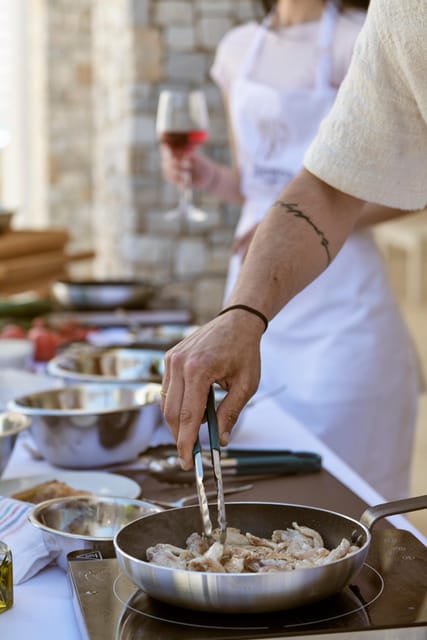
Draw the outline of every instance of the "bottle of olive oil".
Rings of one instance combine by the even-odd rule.
[[[4,543],[0,541],[0,614],[13,607],[13,578],[12,555],[10,548]]]

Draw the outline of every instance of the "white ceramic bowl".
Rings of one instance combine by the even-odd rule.
[[[0,368],[4,368],[9,367],[19,369],[27,369],[34,353],[34,345],[30,340],[17,338],[13,338],[9,339],[5,338],[0,338]]]

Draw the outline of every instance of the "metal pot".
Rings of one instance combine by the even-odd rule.
[[[256,613],[294,608],[318,601],[342,590],[356,574],[362,565],[368,552],[371,539],[370,530],[377,519],[399,513],[427,508],[427,495],[373,507],[364,512],[360,522],[339,513],[312,507],[280,503],[246,502],[226,503],[228,526],[233,526],[261,537],[271,537],[273,530],[291,527],[293,522],[316,529],[321,533],[327,548],[336,547],[344,536],[360,547],[359,551],[345,558],[318,567],[270,573],[239,574],[198,572],[172,569],[155,565],[147,562],[145,553],[147,548],[161,542],[168,543],[183,547],[188,536],[194,531],[202,532],[202,523],[198,506],[175,509],[148,516],[126,526],[115,536],[114,543],[116,554],[120,567],[132,582],[152,597],[172,605],[195,610],[223,613]],[[210,505],[212,515],[216,519],[216,506]]]
[[[78,309],[82,310],[127,308],[145,308],[146,303],[152,298],[155,292],[155,287],[146,282],[131,280],[59,280],[52,285],[52,293],[55,300],[64,307],[68,309]]]

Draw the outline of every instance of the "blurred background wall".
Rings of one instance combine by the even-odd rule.
[[[193,307],[198,320],[210,319],[221,304],[230,243],[238,213],[237,209],[196,194],[196,202],[210,214],[203,224],[183,229],[165,219],[165,213],[178,200],[175,188],[163,182],[160,170],[160,158],[155,132],[155,116],[159,91],[164,87],[176,85],[200,87],[206,91],[210,116],[210,138],[203,152],[228,162],[227,130],[220,94],[211,82],[209,72],[217,43],[229,27],[255,16],[258,3],[248,0],[3,0],[11,6],[9,16],[22,52],[14,81],[15,102],[24,106],[12,136],[19,144],[9,145],[9,152],[18,145],[20,153],[9,165],[15,176],[18,165],[21,181],[4,194],[4,200],[18,209],[20,223],[69,227],[75,250],[95,249],[94,275],[102,277],[139,277],[160,283],[174,281],[165,290],[165,295],[176,297]]]

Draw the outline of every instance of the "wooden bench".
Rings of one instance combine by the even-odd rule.
[[[397,249],[405,252],[406,263],[405,268],[405,293],[407,301],[414,304],[422,304],[424,297],[424,262],[427,245],[427,211],[419,214],[411,215],[377,225],[373,228],[375,240],[387,259],[390,249]]]

